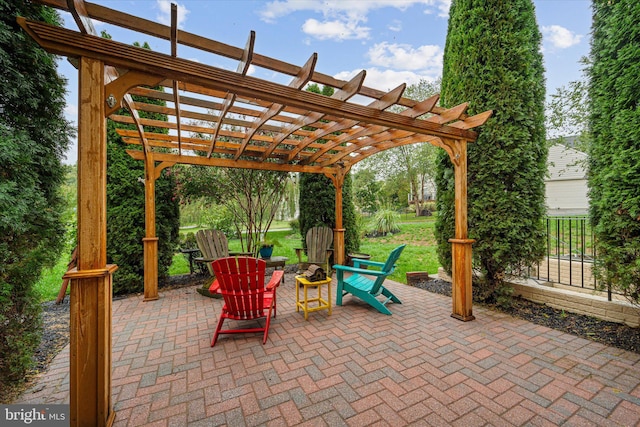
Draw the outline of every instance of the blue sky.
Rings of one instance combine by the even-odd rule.
[[[297,65],[303,65],[312,53],[318,53],[317,71],[346,80],[364,69],[368,72],[364,85],[388,91],[403,82],[410,85],[423,79],[433,80],[441,76],[443,51],[446,37],[450,0],[284,0],[266,1],[244,0],[185,0],[177,2],[180,29],[234,46],[244,47],[251,30],[256,31],[255,52]],[[591,13],[589,0],[534,0],[538,24],[542,32],[548,96],[558,88],[582,77],[580,58],[589,54]],[[161,23],[170,24],[170,0],[93,0],[98,4]],[[95,23],[98,31],[107,30],[115,40],[127,43],[148,42],[154,51],[170,53],[169,42],[131,33],[103,23]],[[77,122],[77,71],[65,60],[61,60],[59,70],[69,81],[66,114],[69,121]],[[204,56],[189,48],[178,47],[178,56],[234,71],[237,66],[235,62],[212,56]],[[267,71],[251,68],[248,74],[286,84],[291,78],[271,74]],[[76,163],[78,149],[74,144],[69,151],[65,163]],[[66,28],[77,29],[70,14],[63,14]]]

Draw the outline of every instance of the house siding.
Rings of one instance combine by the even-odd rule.
[[[588,213],[588,189],[585,168],[586,154],[560,144],[556,144],[549,148],[548,167],[548,176],[545,181],[546,187],[546,202],[549,215],[579,215]]]

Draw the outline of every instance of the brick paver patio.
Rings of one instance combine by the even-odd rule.
[[[599,344],[475,306],[476,321],[464,323],[450,317],[452,299],[388,281],[387,285],[404,303],[390,305],[393,316],[386,316],[348,296],[343,307],[335,307],[331,317],[324,311],[310,314],[308,322],[295,309],[294,275],[288,274],[278,293],[278,317],[273,320],[267,344],[263,346],[259,334],[221,336],[215,348],[209,346],[222,301],[203,297],[192,287],[161,292],[159,301],[145,302],[139,297],[113,301],[113,397],[117,426],[231,426],[282,425],[336,426],[395,425],[509,426],[514,425],[631,426],[640,424],[640,355]],[[69,347],[56,357],[48,372],[21,398],[19,403],[68,403]]]

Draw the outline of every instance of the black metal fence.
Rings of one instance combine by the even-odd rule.
[[[596,257],[595,240],[593,231],[587,217],[546,217],[546,234],[547,256],[537,267],[530,269],[529,276],[535,279],[572,286],[597,290],[599,285],[593,272],[593,264]],[[608,297],[611,301],[611,291],[608,289]]]

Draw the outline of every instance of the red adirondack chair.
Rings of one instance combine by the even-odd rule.
[[[220,291],[224,300],[224,304],[212,342],[211,347],[215,345],[219,334],[247,333],[252,332],[264,332],[263,345],[267,340],[272,311],[274,319],[276,315],[276,289],[283,278],[284,270],[275,270],[269,282],[265,287],[265,276],[266,264],[264,260],[251,257],[225,257],[212,262],[212,267],[220,287]],[[264,327],[230,329],[222,330],[224,319],[243,320],[256,320],[262,318],[267,318]]]

